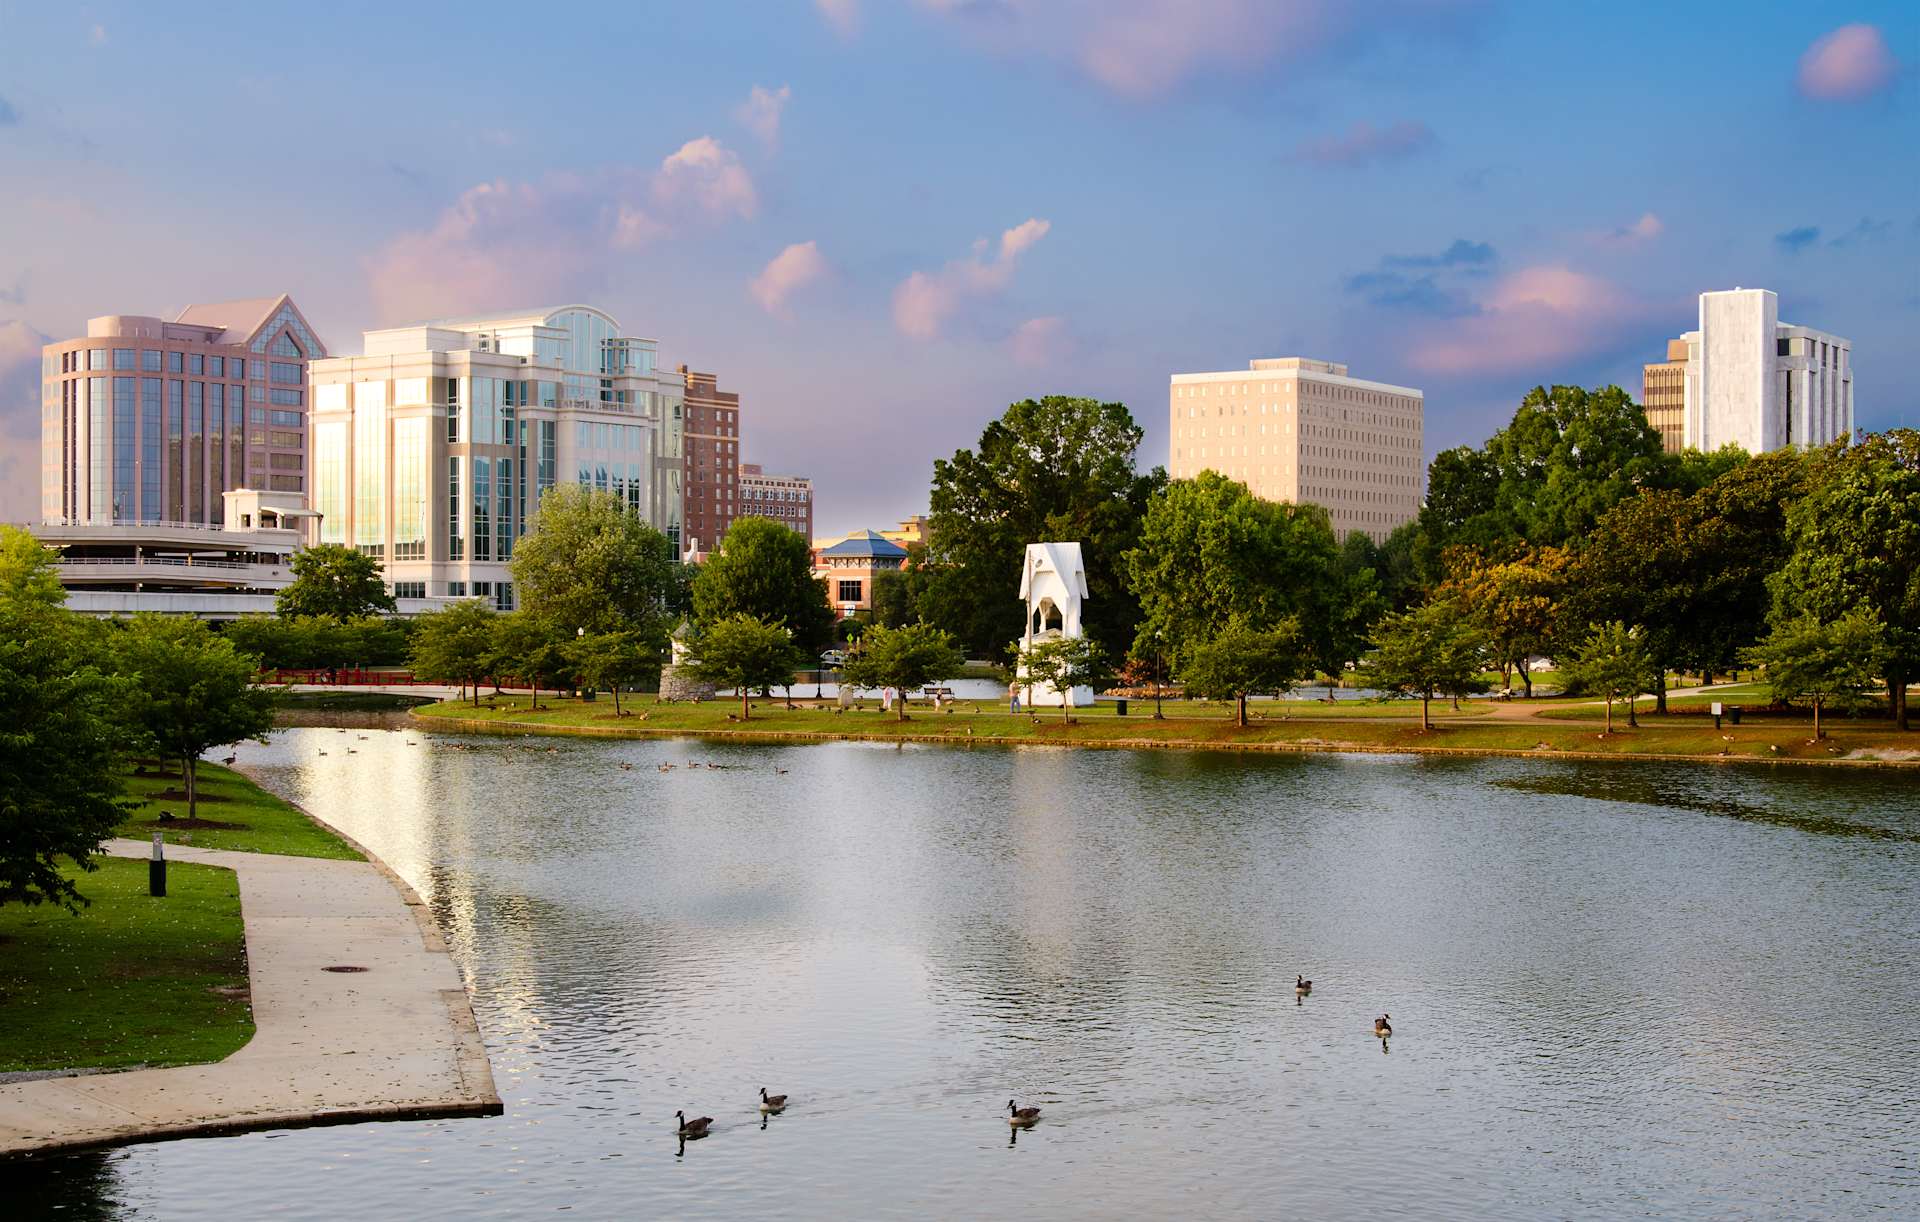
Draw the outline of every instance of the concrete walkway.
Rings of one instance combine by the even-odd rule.
[[[464,986],[429,913],[406,884],[380,864],[168,846],[169,859],[233,868],[240,887],[256,1035],[224,1061],[201,1065],[0,1084],[0,1156],[148,1140],[370,1119],[499,1114],[502,1108]],[[147,857],[150,845],[115,839],[105,851],[120,857]],[[338,965],[364,967],[365,972],[335,973],[323,969]]]

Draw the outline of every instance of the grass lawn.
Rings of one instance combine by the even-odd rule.
[[[414,715],[430,727],[436,719],[462,719],[510,732],[569,732],[614,735],[741,735],[848,737],[921,741],[1145,746],[1562,752],[1825,759],[1852,751],[1920,750],[1920,734],[1900,735],[1884,723],[1834,724],[1832,739],[1809,744],[1807,727],[1791,722],[1753,724],[1716,733],[1710,719],[1690,717],[1628,731],[1621,713],[1611,736],[1585,720],[1514,719],[1496,716],[1489,701],[1468,702],[1457,715],[1446,702],[1434,702],[1434,730],[1420,729],[1417,702],[1327,705],[1314,702],[1261,702],[1253,708],[1261,716],[1244,730],[1234,725],[1223,704],[1169,702],[1165,720],[1153,720],[1150,703],[1135,703],[1123,719],[1109,705],[1077,712],[1075,725],[1064,725],[1057,710],[1011,717],[1002,705],[959,701],[950,714],[916,706],[905,723],[872,709],[841,714],[803,701],[789,712],[780,700],[756,701],[750,722],[737,722],[738,703],[728,700],[658,706],[643,698],[628,704],[629,716],[616,718],[608,699],[588,703],[556,696],[543,698],[541,711],[529,712],[526,697],[500,698],[492,709],[451,702],[421,708]]]
[[[127,776],[127,794],[143,802],[117,830],[117,835],[146,841],[160,831],[168,843],[207,848],[310,857],[359,860],[363,855],[289,803],[263,790],[242,775],[219,765],[203,762],[198,767],[198,818],[202,826],[181,826],[187,818],[186,800],[175,762],[167,762],[168,776]],[[161,811],[171,812],[175,820],[160,820]]]
[[[81,893],[94,901],[77,916],[50,905],[0,908],[0,1072],[197,1063],[220,1060],[245,1045],[255,1026],[246,994],[247,963],[237,881],[231,870],[176,862],[169,865],[167,898],[149,898],[147,861],[108,858],[96,873],[76,873]]]

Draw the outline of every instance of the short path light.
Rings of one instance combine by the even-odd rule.
[[[149,881],[150,897],[165,897],[167,893],[167,864],[164,856],[162,835],[157,832],[153,834]]]

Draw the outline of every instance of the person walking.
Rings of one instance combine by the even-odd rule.
[[[1021,706],[1019,685],[1015,683],[1009,686],[1010,713],[1016,715],[1020,712]]]

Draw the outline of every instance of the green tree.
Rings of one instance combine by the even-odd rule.
[[[494,675],[509,674],[527,681],[531,689],[530,709],[539,709],[538,696],[545,679],[552,678],[558,687],[562,676],[569,674],[569,651],[578,637],[567,633],[555,622],[522,609],[500,615],[495,619],[490,665]]]
[[[569,654],[574,672],[590,688],[610,688],[617,717],[626,715],[621,706],[621,688],[656,681],[662,668],[661,655],[665,643],[656,634],[635,630],[577,636]]]
[[[1884,626],[1870,607],[1858,605],[1836,621],[1824,624],[1813,611],[1777,625],[1763,642],[1745,651],[1748,662],[1764,667],[1770,692],[1776,700],[1787,701],[1806,696],[1813,706],[1815,740],[1823,736],[1820,724],[1822,707],[1837,707],[1851,713],[1866,703],[1865,695],[1876,683],[1888,656]]]
[[[834,618],[823,584],[813,576],[810,541],[783,524],[766,517],[748,516],[736,519],[721,540],[719,550],[697,569],[692,592],[696,623],[705,626],[739,615],[785,624],[799,648],[815,656],[832,641]]]
[[[901,627],[926,620],[933,575],[927,560],[927,547],[923,542],[907,546],[908,556],[901,569],[877,572],[873,578],[870,598],[872,621],[890,627]]]
[[[1189,693],[1209,698],[1234,700],[1237,726],[1247,726],[1247,700],[1250,695],[1281,695],[1310,673],[1309,646],[1295,621],[1290,619],[1273,631],[1259,631],[1237,626],[1230,627],[1191,652],[1180,674]]]
[[[1586,689],[1601,694],[1606,700],[1606,733],[1612,733],[1612,705],[1617,698],[1626,701],[1629,725],[1638,727],[1635,705],[1638,696],[1650,690],[1656,679],[1657,664],[1639,629],[1617,620],[1594,626],[1577,654],[1570,668],[1577,682]]]
[[[1292,617],[1302,624],[1343,623],[1336,608],[1343,589],[1339,579],[1339,557],[1326,510],[1318,506],[1267,502],[1254,497],[1245,486],[1209,470],[1192,479],[1172,481],[1151,499],[1137,545],[1125,558],[1131,589],[1142,613],[1133,651],[1144,654],[1161,649],[1178,672],[1194,651],[1231,624],[1262,631]]]
[[[791,683],[795,671],[808,660],[785,626],[738,613],[705,625],[695,643],[694,675],[717,688],[734,688],[741,698],[741,721],[749,720],[751,691]]]
[[[1385,693],[1420,696],[1422,704],[1422,730],[1431,730],[1430,701],[1437,695],[1458,697],[1486,689],[1481,673],[1484,661],[1484,646],[1468,615],[1455,603],[1435,600],[1408,612],[1385,617],[1372,633],[1377,646],[1360,667],[1361,682]]]
[[[1127,592],[1122,556],[1134,546],[1149,497],[1166,481],[1162,469],[1139,473],[1135,458],[1143,433],[1123,404],[1060,396],[1017,402],[983,431],[977,445],[934,463],[925,600],[916,610],[928,620],[952,631],[972,657],[1001,657],[1007,641],[1020,632],[1023,611],[1016,592],[1027,543],[1050,541],[1080,541],[1089,586],[1083,621],[1087,634],[1115,654],[1123,652],[1134,636],[1139,611]]]
[[[1021,652],[1016,641],[1008,648],[1016,657],[1016,674],[1030,696],[1034,687],[1049,687],[1062,695],[1063,721],[1073,724],[1072,690],[1077,687],[1099,685],[1111,674],[1103,648],[1089,637],[1062,637],[1038,641]]]
[[[1530,657],[1550,651],[1561,616],[1570,554],[1560,548],[1523,548],[1505,560],[1490,560],[1476,550],[1461,548],[1449,552],[1449,579],[1440,589],[1441,598],[1453,600],[1477,627],[1502,675],[1503,686],[1510,692],[1512,674],[1517,666],[1526,698],[1532,697]]]
[[[1309,662],[1326,676],[1329,700],[1348,663],[1356,661],[1366,651],[1368,629],[1389,609],[1377,576],[1378,550],[1367,535],[1358,531],[1348,534],[1328,575],[1328,595],[1320,600],[1320,613],[1304,636],[1310,651]]]
[[[296,551],[289,566],[294,580],[276,595],[276,610],[282,617],[331,616],[340,620],[353,620],[380,612],[393,613],[396,605],[382,578],[380,566],[372,557],[344,545],[322,544]]]
[[[1775,624],[1795,619],[1810,610],[1825,623],[1836,622],[1858,607],[1872,612],[1884,626],[1887,651],[1883,669],[1891,709],[1899,730],[1909,729],[1906,687],[1920,676],[1920,431],[1902,429],[1865,437],[1857,444],[1819,457],[1805,493],[1787,512],[1788,559],[1769,582]]]
[[[462,600],[445,609],[418,617],[411,644],[410,662],[415,676],[433,682],[458,685],[470,690],[473,703],[477,706],[480,682],[489,674],[495,655],[498,613],[481,600]]]
[[[0,525],[0,723],[8,728],[0,737],[0,904],[52,902],[73,910],[86,901],[59,866],[63,857],[83,870],[94,870],[97,848],[126,815],[120,780],[127,729],[124,717],[126,683],[100,666],[100,628],[65,610],[51,552],[23,530]]]
[[[892,627],[876,623],[868,628],[842,668],[842,681],[863,688],[895,687],[902,695],[897,703],[899,720],[907,720],[905,693],[959,673],[966,661],[948,632],[923,623]]]
[[[117,641],[118,670],[129,680],[130,708],[134,723],[157,753],[180,760],[190,819],[197,816],[197,762],[207,750],[245,740],[265,741],[274,717],[271,692],[252,683],[259,659],[240,653],[232,644],[196,619],[150,613],[136,615]]]
[[[517,543],[510,563],[519,606],[566,637],[632,630],[649,632],[666,624],[675,591],[675,559],[667,537],[628,509],[617,493],[566,483],[544,492],[528,534]]]

